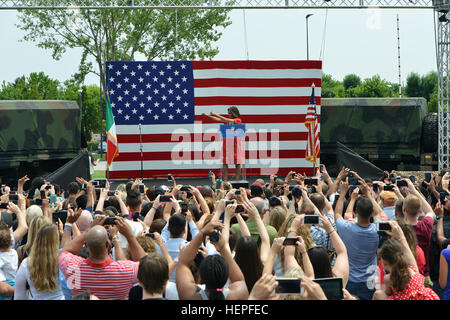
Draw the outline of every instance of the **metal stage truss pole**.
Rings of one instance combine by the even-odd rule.
[[[296,9],[309,9],[342,8],[352,9],[359,8],[369,8],[373,7],[397,9],[398,8],[411,8],[428,9],[433,8],[433,0],[427,0],[337,0],[333,1],[315,0],[212,0],[186,0],[182,1],[176,0],[136,0],[134,1],[126,0],[40,0],[0,0],[0,9],[71,9],[75,7],[81,9],[142,9],[157,8],[161,9],[186,8],[221,9]]]
[[[450,139],[449,135],[450,113],[450,106],[449,101],[450,97],[449,92],[449,81],[450,37],[450,1],[448,0],[434,1],[435,9],[435,22],[437,26],[436,31],[437,32],[436,39],[437,66],[438,80],[438,133],[439,137],[438,150],[438,169],[441,170],[445,168],[449,168],[450,162],[450,156],[449,143]]]

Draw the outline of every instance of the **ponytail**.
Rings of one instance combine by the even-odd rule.
[[[219,288],[215,289],[209,289],[209,300],[225,300],[225,297],[223,293],[223,289]]]
[[[209,294],[209,300],[225,300],[225,297],[223,293],[222,289],[225,285],[228,279],[229,273],[229,267],[227,262],[222,256],[218,255],[210,255],[203,259],[200,265],[200,274],[203,284],[204,282],[207,290]]]

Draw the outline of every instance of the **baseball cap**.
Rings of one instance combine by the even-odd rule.
[[[395,193],[391,191],[382,191],[380,195],[380,196],[383,200],[390,201],[388,200],[393,201],[397,200],[397,197]]]

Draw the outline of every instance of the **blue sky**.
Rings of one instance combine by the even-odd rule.
[[[229,14],[233,24],[225,29],[222,38],[216,43],[220,51],[215,60],[247,60],[247,47],[249,60],[306,59],[306,28],[305,17],[309,12],[314,14],[309,20],[309,51],[310,59],[318,59],[322,51],[323,71],[341,81],[346,74],[353,73],[358,74],[363,79],[377,74],[389,81],[398,82],[398,71],[396,17],[398,12],[400,19],[401,74],[405,85],[407,75],[412,72],[424,74],[437,69],[436,64],[433,11],[416,9],[397,10],[391,9],[328,9],[313,10],[299,9],[255,9],[245,10],[246,28],[244,28],[244,10],[234,10]],[[4,80],[9,82],[22,75],[42,71],[54,78],[63,81],[69,78],[77,69],[81,53],[80,49],[69,49],[60,61],[54,61],[49,50],[40,49],[34,43],[18,41],[23,37],[23,32],[14,26],[17,22],[15,11],[3,10],[0,14],[0,84]],[[87,84],[98,83],[98,78],[90,75],[86,80]],[[247,34],[247,46],[245,44],[245,29]],[[327,13],[326,30],[325,19]]]

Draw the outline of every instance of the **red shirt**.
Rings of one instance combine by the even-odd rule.
[[[424,270],[425,264],[426,263],[424,254],[422,249],[418,246],[416,246],[416,252],[417,254],[416,261],[419,271],[419,273],[423,275],[424,274]],[[381,259],[378,266],[379,278],[381,284],[384,284],[384,274],[385,276],[384,270]]]
[[[424,253],[426,262],[424,269],[424,276],[429,276],[429,252],[431,241],[431,237],[433,226],[433,217],[427,216],[419,220],[417,224],[412,226],[416,230],[417,242],[419,246],[420,246]]]
[[[129,291],[134,284],[138,282],[137,277],[139,262],[128,261],[113,261],[110,257],[105,261],[101,263],[94,263],[89,258],[85,259],[66,251],[60,253],[58,260],[60,268],[66,279],[69,287],[74,295],[87,291],[88,289],[96,296],[100,299],[111,300],[127,300]]]
[[[390,297],[389,295],[389,300],[440,300],[439,296],[431,289],[424,286],[424,276],[417,272],[414,272],[404,290],[400,292],[394,292]],[[410,269],[414,270],[411,266]]]

